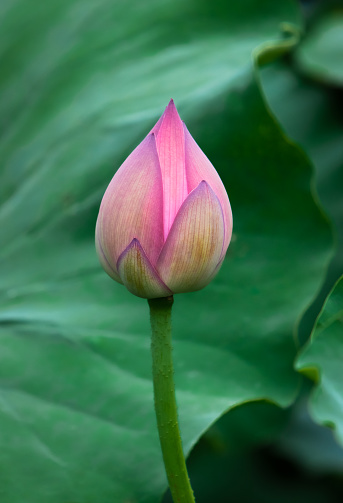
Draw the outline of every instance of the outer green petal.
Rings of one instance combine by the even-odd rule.
[[[221,258],[224,236],[224,226],[223,213],[218,199],[207,182],[203,181],[189,195],[179,210],[157,263],[157,269],[164,282],[176,293],[195,291],[205,287],[212,279]]]
[[[169,296],[173,294],[163,282],[150,262],[137,239],[133,239],[129,246],[124,251],[119,258],[117,263],[117,267],[121,280],[128,290],[136,296],[149,299]]]

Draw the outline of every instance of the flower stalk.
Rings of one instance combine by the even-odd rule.
[[[174,503],[191,503],[195,502],[187,471],[182,445],[178,420],[174,381],[174,374],[172,357],[171,328],[171,315],[173,300],[173,296],[148,300],[150,308],[150,316],[152,332],[152,339],[151,343],[153,378],[155,408],[160,441],[166,473]]]

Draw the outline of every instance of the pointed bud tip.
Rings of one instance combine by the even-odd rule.
[[[171,99],[168,104],[163,115],[163,117],[170,116],[168,117],[173,117],[175,121],[175,118],[181,125],[182,123],[182,121],[180,117],[176,106],[173,99]]]
[[[170,100],[166,108],[166,110],[170,110],[172,109],[176,110],[176,107],[173,99],[170,99]]]

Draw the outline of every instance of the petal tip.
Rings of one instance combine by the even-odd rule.
[[[151,263],[139,241],[136,237],[130,243],[121,254],[117,262],[118,272],[123,283],[130,292],[139,297],[148,299],[162,297],[174,294],[165,284],[161,279],[155,268]]]
[[[120,264],[123,258],[125,257],[129,250],[130,250],[133,248],[141,248],[141,246],[139,241],[137,238],[133,238],[131,242],[129,244],[120,254],[118,258],[116,264],[116,268],[118,272],[120,265]]]
[[[214,196],[218,199],[210,184],[205,180],[202,180],[195,189],[192,190],[196,191],[208,191],[214,194]]]
[[[165,110],[164,115],[172,117],[177,120],[181,125],[182,123],[182,121],[180,117],[177,109],[173,99],[171,99],[168,104]]]
[[[171,98],[166,108],[166,111],[172,109],[176,110],[176,108],[173,98]]]

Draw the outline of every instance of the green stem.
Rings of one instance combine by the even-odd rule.
[[[148,300],[150,308],[150,314],[152,333],[152,340],[151,344],[153,376],[155,408],[160,442],[167,476],[174,503],[195,503],[193,494],[188,475],[183,451],[178,422],[173,373],[171,334],[171,313],[173,301],[172,295],[171,297]]]

